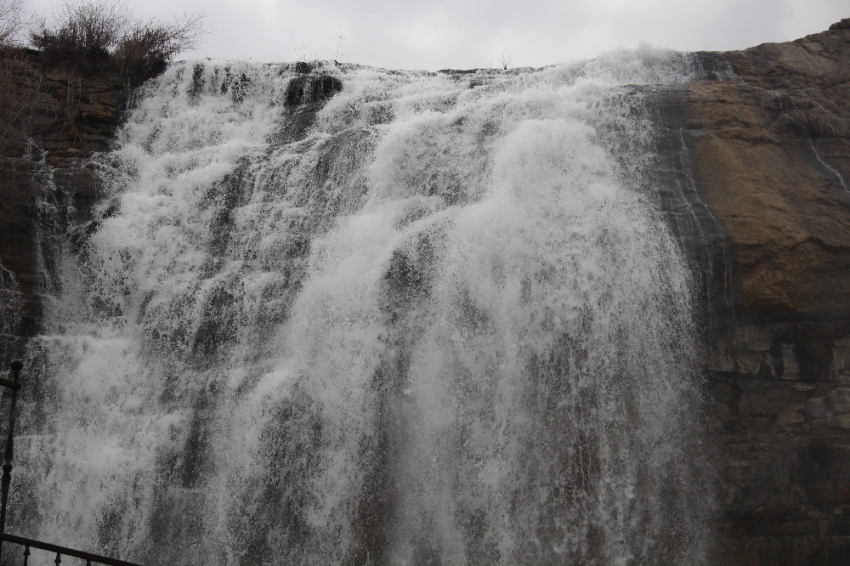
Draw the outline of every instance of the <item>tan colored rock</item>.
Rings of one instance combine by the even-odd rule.
[[[795,380],[799,378],[799,366],[793,349],[793,345],[789,344],[782,344],[782,351],[783,371],[782,378],[788,380]]]
[[[845,414],[838,416],[830,418],[825,421],[826,426],[834,428],[838,428],[846,430],[850,430],[850,414]]]
[[[112,106],[101,104],[90,104],[80,106],[80,118],[85,123],[113,123],[117,120],[118,114],[117,109]]]
[[[850,112],[844,99],[834,99],[836,93],[845,93],[846,87],[833,84],[836,77],[850,78],[850,55],[836,50],[831,37],[827,47],[821,34],[793,44],[766,44],[742,53],[729,54],[737,71],[741,70],[748,83],[698,83],[690,86],[690,107],[701,133],[696,139],[697,173],[708,201],[727,231],[734,251],[741,306],[756,313],[798,313],[809,316],[837,308],[847,313],[850,308],[850,279],[846,275],[850,266],[850,196],[840,181],[850,177],[850,139],[842,137],[822,140],[807,133],[812,129],[846,132]],[[783,81],[770,78],[783,72],[795,80],[794,87],[783,91],[763,88]],[[783,105],[816,107],[833,111],[790,116]]]
[[[827,527],[823,518],[850,502],[850,310],[850,18],[823,33],[785,44],[766,44],[742,51],[705,55],[710,70],[729,64],[738,77],[722,83],[712,71],[706,81],[687,85],[686,117],[678,125],[692,158],[692,175],[701,201],[710,207],[709,219],[719,225],[724,275],[713,295],[725,298],[714,326],[719,329],[705,368],[712,376],[711,388],[724,466],[721,479],[728,494],[721,510],[719,546],[724,557],[716,563],[764,565],[833,564],[850,555],[850,532],[841,521]],[[745,440],[753,446],[751,458],[742,464],[738,448]],[[802,398],[789,397],[781,387],[793,388]],[[733,371],[724,362],[730,357],[736,362]]]
[[[805,412],[809,420],[820,420],[832,416],[831,409],[827,403],[827,400],[824,396],[811,399],[805,403]]]
[[[834,367],[839,373],[846,369],[850,369],[850,339],[842,339],[840,340],[836,340],[833,350]]]
[[[833,413],[837,415],[841,415],[846,413],[850,413],[850,388],[837,388],[830,392],[827,397]]]
[[[800,410],[788,410],[780,413],[777,417],[777,425],[783,427],[788,427],[800,425],[806,422],[805,414]]]

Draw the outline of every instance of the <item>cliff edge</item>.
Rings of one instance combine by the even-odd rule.
[[[720,454],[719,500],[721,517],[718,541],[729,564],[850,564],[850,18],[823,32],[788,43],[762,45],[742,51],[699,54],[708,80],[691,83],[684,94],[684,106],[674,123],[689,156],[684,166],[694,180],[697,196],[708,208],[704,221],[717,229],[715,269],[723,274],[714,281],[714,329],[707,341],[705,365],[709,378],[710,419]],[[717,81],[713,69],[732,68],[732,80]]]
[[[99,195],[99,179],[88,159],[94,152],[108,151],[130,91],[126,78],[107,71],[95,71],[45,63],[40,53],[16,48],[2,48],[0,52],[0,214],[0,359],[7,368],[10,358],[22,356],[24,341],[38,332],[43,293],[54,287],[49,279],[58,246],[49,245],[51,239],[65,239],[68,226],[84,224]]]

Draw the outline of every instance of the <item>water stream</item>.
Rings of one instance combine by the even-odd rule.
[[[14,532],[152,565],[367,564],[704,564],[711,541],[699,419],[692,276],[640,172],[653,127],[633,111],[638,95],[625,96],[624,85],[671,84],[689,80],[690,60],[682,54],[643,48],[609,54],[592,61],[531,71],[437,74],[326,66],[303,78],[291,66],[203,60],[176,64],[141,90],[113,151],[95,160],[105,192],[94,223],[76,228],[84,244],[63,251],[42,335],[30,345],[29,367],[37,368],[41,400],[28,404],[16,450]],[[307,94],[293,99],[293,81],[301,81]],[[31,563],[52,563],[53,556],[32,555]]]

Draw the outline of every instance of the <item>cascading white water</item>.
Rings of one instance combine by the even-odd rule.
[[[285,106],[288,85],[296,76],[290,66],[201,61],[175,65],[143,89],[113,152],[96,161],[106,190],[98,224],[80,254],[65,253],[60,291],[46,314],[47,331],[31,348],[41,361],[44,396],[19,441],[19,505],[35,505],[18,531],[46,540],[155,564],[703,564],[710,540],[706,517],[710,501],[701,484],[690,275],[638,174],[648,125],[632,115],[621,85],[671,83],[688,78],[686,56],[644,48],[617,52],[591,62],[536,71],[461,75],[393,72],[357,67],[320,69],[342,81],[342,90],[321,107]]]

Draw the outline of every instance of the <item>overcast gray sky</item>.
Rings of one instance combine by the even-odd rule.
[[[641,42],[682,50],[735,50],[770,41],[788,41],[827,29],[830,24],[850,15],[850,0],[389,0],[128,0],[128,4],[140,17],[167,16],[204,11],[209,32],[196,55],[220,58],[239,58],[266,61],[289,61],[306,58],[331,59],[397,69],[426,69],[487,67],[500,66],[505,58],[512,66],[539,66],[587,58],[618,47],[635,47]],[[50,13],[53,0],[24,0],[31,10]]]

